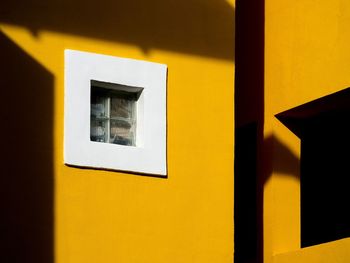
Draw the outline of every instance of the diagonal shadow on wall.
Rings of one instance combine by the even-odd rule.
[[[3,0],[0,12],[0,22],[25,27],[37,36],[42,30],[59,32],[73,35],[94,38],[133,45],[141,48],[144,52],[148,52],[152,49],[158,49],[207,57],[213,57],[228,60],[234,60],[235,13],[233,6],[224,0],[217,1],[209,0],[150,0],[146,1],[142,0],[125,1],[119,0],[75,0],[71,1],[65,0],[52,0],[48,1],[32,0],[21,0],[17,1]]]
[[[1,246],[1,262],[7,262],[50,263],[54,261],[53,256],[54,237],[53,196],[54,187],[53,174],[53,125],[52,121],[53,111],[53,76],[44,68],[2,33],[0,31],[0,56],[2,63],[2,68],[0,81],[1,95],[2,100],[0,105],[1,119],[1,141],[0,145],[1,161],[0,186],[0,195],[2,214],[0,218]]]

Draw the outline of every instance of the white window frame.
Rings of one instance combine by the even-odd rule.
[[[158,175],[167,176],[166,143],[166,96],[167,66],[163,64],[91,53],[73,50],[65,50],[65,100],[64,123],[64,163],[68,165],[115,170]],[[126,146],[122,145],[96,142],[90,140],[90,112],[91,80],[144,88],[138,101],[137,114],[138,129],[136,134],[137,146]]]

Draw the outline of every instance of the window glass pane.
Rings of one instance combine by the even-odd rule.
[[[111,117],[114,118],[123,118],[130,119],[130,121],[133,117],[133,110],[135,102],[136,101],[126,98],[112,97],[111,100]]]
[[[102,142],[107,142],[107,136],[108,127],[107,129],[108,122],[107,120],[103,120],[91,118],[90,137],[91,141]]]
[[[127,92],[123,90],[115,90],[91,86],[91,116],[90,139],[93,141],[132,146],[136,146],[136,101],[137,93],[133,92]]]
[[[96,117],[98,118],[103,117],[107,117],[107,98],[103,96],[95,95],[97,94],[92,93],[91,98],[91,117]]]
[[[135,110],[135,100],[126,96],[118,97],[120,96],[113,96],[111,99],[110,118],[111,116],[110,127],[110,143],[125,145],[135,145],[135,125],[136,121]]]
[[[133,124],[129,122],[124,120],[111,120],[110,131],[110,143],[112,143],[124,145],[135,145],[135,136]]]

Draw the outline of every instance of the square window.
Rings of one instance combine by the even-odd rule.
[[[65,99],[64,162],[68,165],[125,171],[140,173],[159,175],[163,176],[167,174],[166,153],[166,88],[167,66],[163,64],[109,56],[72,50],[65,50]]]
[[[90,133],[90,141],[109,143],[130,146],[136,146],[137,120],[137,103],[143,89],[144,88],[125,86],[111,83],[107,83],[91,80],[91,90]]]

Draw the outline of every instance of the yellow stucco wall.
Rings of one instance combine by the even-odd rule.
[[[66,1],[54,1],[45,4],[30,0],[19,9],[15,4],[7,3],[0,13],[1,32],[25,53],[53,76],[52,120],[52,167],[54,183],[53,194],[53,262],[59,262],[233,262],[233,155],[234,11],[234,1],[140,1],[121,3],[105,0],[97,5],[93,1],[70,3]],[[347,0],[324,1],[311,1],[265,0],[265,47],[264,134],[265,142],[272,142],[271,157],[272,170],[264,182],[264,262],[349,262],[349,238],[307,248],[300,249],[300,187],[299,176],[300,140],[273,116],[278,113],[350,86],[350,53],[348,47],[350,36],[350,4]],[[66,48],[164,63],[168,65],[168,139],[168,178],[164,179],[123,173],[74,168],[63,165],[63,99],[64,67],[63,52]],[[278,151],[288,152],[290,158],[282,161]],[[280,162],[290,162],[292,169],[281,169]]]
[[[7,4],[0,16],[1,31],[14,43],[53,76],[53,135],[54,215],[53,219],[54,233],[54,263],[120,262],[202,262],[233,262],[233,137],[234,29],[234,1],[192,1],[135,1],[131,3],[119,1],[85,2],[55,1],[46,4],[30,1],[19,9],[13,4]],[[166,179],[115,172],[74,168],[63,165],[64,62],[63,53],[65,48],[164,63],[168,65],[167,113],[168,129],[167,147],[168,175]]]
[[[350,39],[350,2],[345,0],[325,1],[313,1],[265,0],[265,138],[274,138],[272,164],[273,170],[264,186],[264,248],[265,262],[272,262],[274,256],[274,262],[349,262],[349,244],[348,239],[324,244],[300,250],[300,189],[299,176],[300,140],[273,116],[276,114],[334,92],[344,89],[350,85],[350,54],[348,46]],[[284,161],[296,168],[281,170],[279,164]],[[278,149],[289,153],[290,158],[282,161]]]
[[[300,250],[279,254],[275,255],[275,259],[274,262],[282,263],[295,262],[315,262],[319,263],[336,262],[348,262],[350,257],[350,249],[349,251],[350,244],[350,240],[348,239],[344,239],[324,244],[306,248]]]

